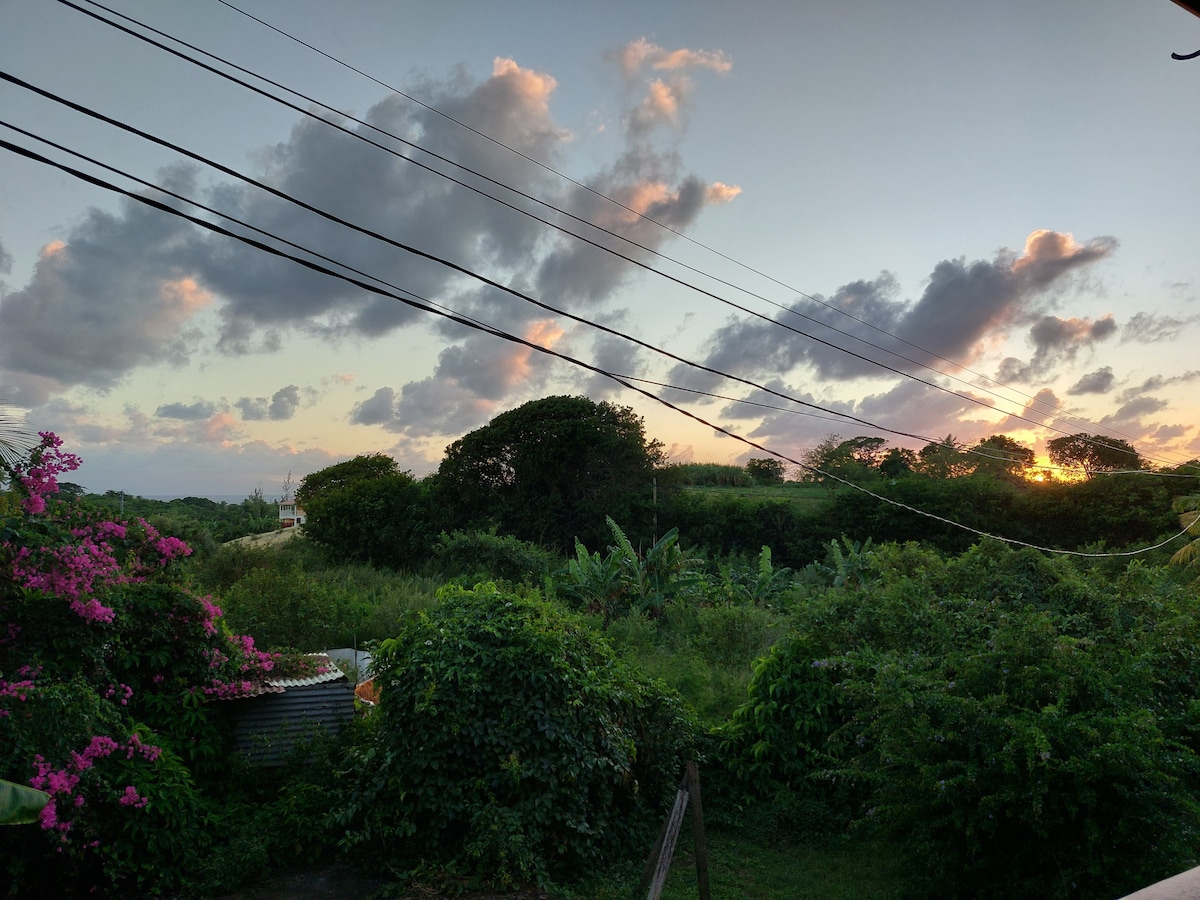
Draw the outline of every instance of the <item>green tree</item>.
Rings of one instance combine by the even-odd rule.
[[[1102,435],[1080,433],[1056,438],[1047,442],[1048,456],[1056,465],[1082,468],[1087,479],[1098,473],[1125,470],[1143,469],[1143,461],[1135,449],[1126,441]]]
[[[382,643],[373,657],[381,701],[375,724],[376,742],[350,766],[351,790],[343,808],[347,845],[362,847],[394,871],[431,863],[505,887],[610,864],[643,847],[678,779],[679,765],[691,751],[692,726],[679,701],[659,684],[626,668],[588,626],[545,602],[500,592],[486,583],[469,591],[447,585],[439,594],[441,602],[395,638]]]
[[[754,458],[747,461],[745,471],[757,484],[770,485],[782,484],[785,479],[785,465],[781,460],[774,458]]]
[[[332,492],[349,487],[359,482],[376,480],[399,474],[400,470],[396,461],[391,457],[381,453],[358,455],[353,459],[332,465],[304,477],[295,492],[295,501],[308,512],[313,501]]]
[[[888,450],[879,463],[879,472],[885,478],[895,478],[904,476],[916,470],[919,461],[915,452],[907,448],[893,447]]]
[[[883,438],[860,436],[842,441],[839,435],[831,435],[805,454],[802,462],[816,472],[809,472],[807,479],[835,487],[839,479],[859,484],[879,478],[878,467],[886,442]]]
[[[304,506],[307,518],[303,533],[311,540],[323,546],[338,560],[373,564],[397,568],[412,568],[428,557],[434,536],[430,520],[426,486],[407,472],[395,472],[349,482],[337,487],[325,487]],[[381,457],[394,465],[390,457]]]
[[[569,552],[576,538],[595,546],[607,537],[606,514],[629,524],[637,537],[648,536],[652,525],[652,483],[656,466],[662,462],[661,442],[646,439],[643,421],[632,409],[582,397],[554,396],[530,402],[496,417],[489,424],[451,443],[434,479],[437,500],[449,526],[461,528],[497,526],[502,532]]]
[[[920,472],[932,478],[954,478],[969,474],[973,468],[970,458],[965,454],[956,438],[952,435],[947,435],[943,440],[929,443],[918,452]]]
[[[1035,461],[1034,451],[1005,435],[999,434],[990,436],[976,444],[972,449],[972,458],[975,464],[975,474],[982,474],[1017,482],[1024,481],[1026,473]]]

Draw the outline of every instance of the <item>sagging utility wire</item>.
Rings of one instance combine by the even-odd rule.
[[[246,235],[242,235],[142,194],[127,189],[0,138],[0,147],[25,158],[56,169],[90,184],[190,222],[200,227],[375,294],[393,299],[411,307],[563,361],[609,379],[623,387],[717,432],[779,459],[858,491],[877,500],[982,537],[989,537],[1011,545],[1025,547],[1054,554],[1093,558],[1132,557],[1160,548],[1188,533],[1194,522],[1173,536],[1156,544],[1130,551],[1096,553],[1049,548],[1017,539],[992,534],[878,494],[860,485],[768,448],[624,380],[620,375],[529,340],[432,305],[426,298],[405,289],[389,290],[284,251]],[[316,255],[306,247],[304,252]]]

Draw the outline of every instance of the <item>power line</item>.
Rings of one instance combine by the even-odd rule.
[[[313,118],[395,156],[489,199],[545,225],[641,268],[747,314],[833,349],[847,354],[868,364],[955,396],[992,410],[991,405],[983,400],[916,376],[911,373],[855,352],[741,305],[661,271],[648,264],[625,255],[612,248],[576,233],[462,181],[446,173],[430,167],[366,137],[359,133],[341,126],[265,91],[149,38],[81,7],[69,0],[57,0],[62,4],[148,44],[219,76],[302,114]],[[864,338],[807,315],[762,295],[675,259],[622,235],[493,178],[370,123],[328,105],[308,95],[261,75],[192,44],[107,7],[95,0],[83,0],[89,4],[165,38],[279,89],[301,98],[321,108],[344,117],[377,133],[398,141],[433,158],[466,172],[562,215],[602,232],[665,261],[670,262],[684,269],[711,279],[719,284],[739,291],[797,317],[830,330],[911,365],[934,373],[974,389],[978,389],[1007,403],[1015,401],[988,388],[973,384],[951,373],[947,373],[872,342]],[[705,249],[792,291],[800,294],[811,301],[852,319],[876,331],[932,357],[1027,398],[1044,406],[1049,406],[1038,397],[1030,396],[932,352],[872,324],[814,296],[787,285],[710,247],[692,241]],[[249,17],[320,54],[415,102],[484,137],[502,147],[590,191],[600,197],[678,236],[693,240],[675,229],[626,206],[619,201],[585,186],[552,168],[542,164],[509,146],[476,130],[465,124],[375,79],[313,47],[248,14],[242,13]],[[1031,419],[1019,413],[1008,413],[1010,417],[1066,435],[1072,432]],[[1103,428],[1139,443],[1144,443],[1118,430],[1098,425],[1076,417],[1065,417],[1067,421],[1083,422],[1095,428]],[[240,13],[239,9],[227,3],[228,7]],[[1063,418],[1055,414],[1054,419]]]
[[[1045,547],[1017,539],[998,536],[889,498],[840,477],[770,449],[624,380],[617,374],[529,340],[434,306],[418,294],[402,289],[391,291],[294,255],[245,235],[238,234],[212,222],[188,214],[165,203],[124,188],[0,138],[0,147],[23,157],[57,169],[95,186],[116,193],[267,253],[290,261],[316,272],[347,282],[367,291],[396,300],[418,310],[445,318],[470,329],[480,331],[569,363],[610,379],[628,389],[718,432],[761,451],[854,489],[877,500],[980,536],[1049,553],[1094,558],[1131,557],[1157,549],[1188,533],[1194,522],[1167,540],[1137,550],[1106,553],[1094,553]]]
[[[816,406],[748,379],[726,373],[685,358],[600,324],[545,303],[456,263],[391,238],[342,218],[195,152],[25,81],[7,72],[0,71],[1,79],[87,116],[183,155],[324,218],[417,256],[437,263],[539,307],[630,341],[690,367],[736,381],[801,405]],[[991,409],[985,401],[955,391],[858,354],[782,323],[665,273],[659,273],[662,277],[730,306],[873,365],[958,398]],[[399,155],[361,135],[305,111],[319,121],[395,155]],[[1065,430],[1011,412],[1008,417],[1069,435]],[[643,264],[583,237],[575,237],[636,265]],[[873,428],[879,427],[867,420],[845,414],[847,418]],[[279,101],[300,112],[299,107]]]
[[[587,192],[751,273],[755,274],[808,300],[957,369],[1016,394],[1051,411],[1055,418],[1099,428],[1139,444],[1149,443],[1110,426],[1097,424],[1081,417],[1066,414],[1060,403],[1051,403],[1006,384],[923,347],[766,273],[629,206],[496,138],[292,34],[238,7],[227,0],[216,0],[220,4],[293,42],[456,125]],[[903,360],[964,384],[971,384],[950,373],[939,370],[798,312],[792,308],[651,250],[656,255],[770,304],[782,310],[809,320]],[[973,383],[972,386],[1008,402],[1018,402]],[[105,8],[95,0],[84,1]],[[616,237],[624,239],[621,235],[608,231]],[[122,15],[128,21],[138,21]],[[156,33],[171,37],[151,28]]]

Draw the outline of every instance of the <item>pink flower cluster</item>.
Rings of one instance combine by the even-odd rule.
[[[113,699],[119,694],[121,695],[118,702],[123,706],[127,706],[129,700],[133,694],[133,689],[129,686],[122,683],[118,685],[109,685],[103,693],[104,699]]]
[[[21,504],[27,513],[43,513],[46,507],[45,496],[58,492],[57,475],[78,469],[82,462],[77,455],[61,451],[62,440],[52,432],[39,432],[41,442],[31,455],[29,468],[14,467],[13,472],[26,495]]]
[[[12,698],[20,702],[24,702],[29,692],[34,689],[34,682],[30,679],[14,682],[10,682],[0,678],[0,700],[7,698]],[[11,711],[6,705],[0,705],[0,719],[10,715]]]
[[[73,822],[59,818],[59,807],[82,807],[86,801],[82,793],[73,796],[85,772],[93,767],[96,761],[125,750],[127,760],[139,755],[153,763],[161,754],[161,748],[143,743],[136,731],[125,744],[105,735],[95,735],[83,752],[72,752],[67,766],[57,770],[39,755],[34,758],[35,775],[30,779],[30,786],[50,794],[51,798],[40,814],[40,824],[43,829],[57,831],[62,841],[66,842]],[[117,800],[121,805],[143,808],[148,800],[138,795],[135,787],[129,785]]]
[[[84,523],[70,529],[71,542],[60,546],[20,547],[14,555],[13,576],[23,587],[67,599],[72,610],[84,620],[95,623],[111,623],[116,612],[97,596],[107,586],[146,580],[146,576],[173,560],[191,554],[191,548],[179,538],[162,535],[144,519],[139,519],[142,546],[129,547],[128,552],[118,551],[113,542],[131,542],[139,536],[123,524],[111,521]],[[79,467],[78,457],[60,452],[61,440],[51,432],[43,432],[41,445],[32,455],[30,469],[13,468],[28,495],[23,506],[28,513],[42,513],[45,509],[44,495],[57,490],[56,473]]]

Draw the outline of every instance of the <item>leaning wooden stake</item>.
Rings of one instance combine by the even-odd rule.
[[[707,848],[704,829],[703,812],[698,767],[695,762],[688,762],[686,768],[686,780],[692,803],[692,812],[694,852],[698,886],[699,900],[711,900],[709,881]]]
[[[704,832],[698,768],[695,762],[688,762],[686,773],[678,791],[670,814],[659,833],[658,838],[644,869],[642,880],[643,887],[648,886],[647,900],[659,900],[671,863],[675,846],[689,799],[694,800],[693,811],[693,830],[698,883],[700,900],[710,900],[707,852]]]

